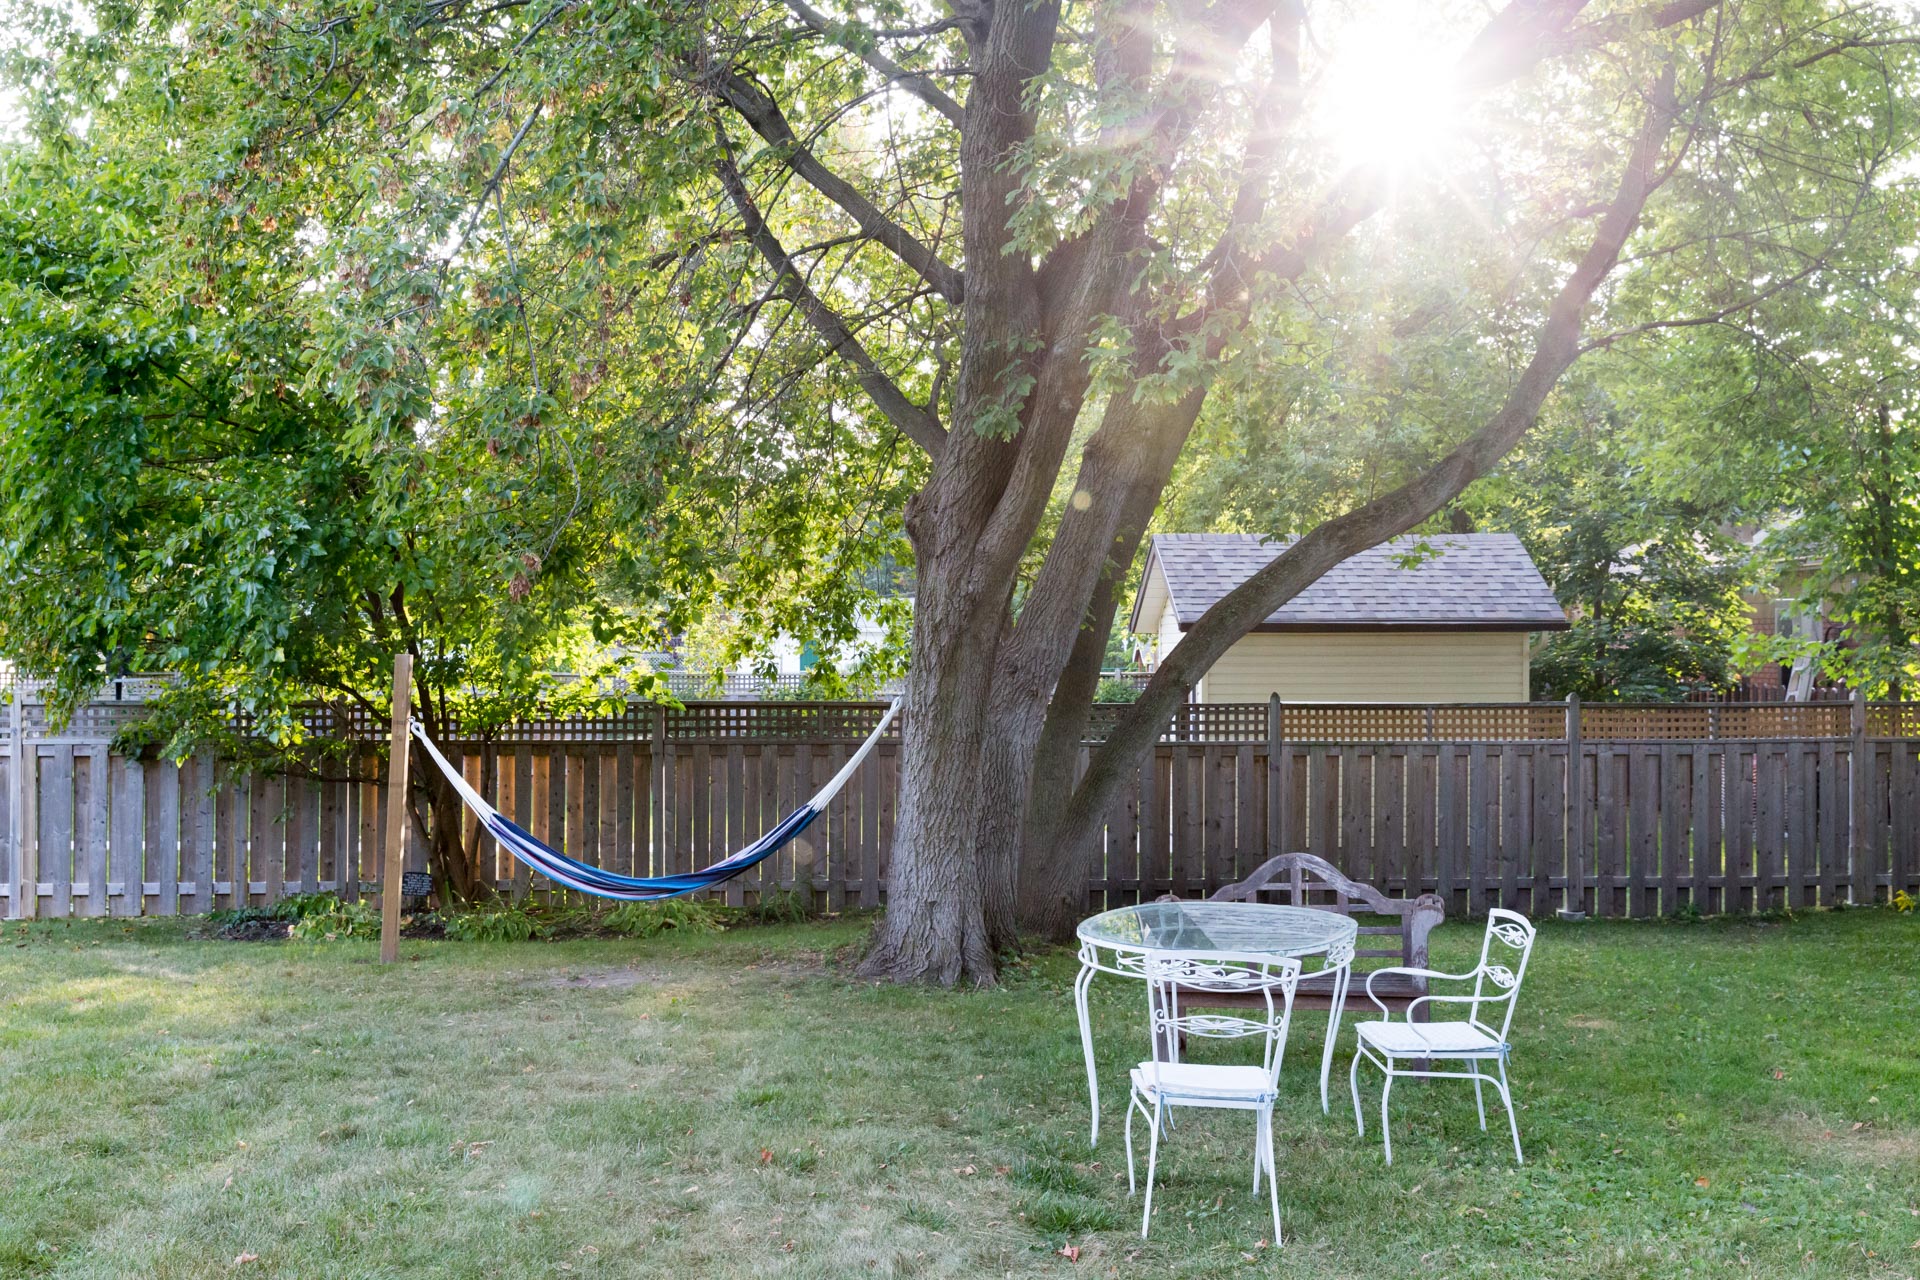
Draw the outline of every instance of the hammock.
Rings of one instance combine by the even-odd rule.
[[[642,878],[620,875],[568,857],[545,844],[493,808],[447,760],[415,722],[409,728],[488,833],[531,870],[546,876],[556,885],[597,896],[628,901],[647,901],[668,898],[716,886],[738,875],[766,859],[810,825],[841,790],[880,739],[901,705],[896,699],[871,734],[846,764],[815,796],[746,848],[698,872]]]

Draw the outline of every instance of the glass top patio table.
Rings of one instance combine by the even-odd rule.
[[[1145,955],[1151,952],[1236,952],[1298,957],[1326,954],[1328,966],[1350,960],[1358,924],[1348,916],[1318,909],[1277,904],[1205,900],[1142,903],[1109,911],[1082,921],[1076,931],[1082,943],[1083,963],[1124,976],[1141,976]]]

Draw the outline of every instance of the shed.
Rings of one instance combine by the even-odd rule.
[[[1351,703],[1526,701],[1529,695],[1530,634],[1567,628],[1566,615],[1518,537],[1503,532],[1392,539],[1343,561],[1239,640],[1209,669],[1194,691],[1194,700],[1214,703],[1259,702],[1276,693],[1285,701]],[[1151,635],[1156,666],[1209,607],[1285,550],[1290,541],[1249,534],[1164,534],[1153,536],[1130,626]]]

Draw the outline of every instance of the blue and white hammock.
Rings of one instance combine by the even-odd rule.
[[[629,901],[659,900],[710,888],[729,880],[768,858],[809,826],[843,788],[881,738],[900,707],[896,699],[862,746],[816,795],[749,846],[702,870],[684,874],[649,877],[624,876],[568,857],[544,843],[493,808],[446,759],[416,723],[410,725],[413,734],[490,835],[531,870],[549,878],[555,885],[596,896]]]

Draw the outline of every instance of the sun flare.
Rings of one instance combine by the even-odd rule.
[[[1417,12],[1411,5],[1391,4],[1371,8],[1329,32],[1328,57],[1315,95],[1317,122],[1339,164],[1349,167],[1372,166],[1397,174],[1438,162],[1460,135],[1459,93],[1450,76],[1455,62],[1444,42],[1417,20]]]

